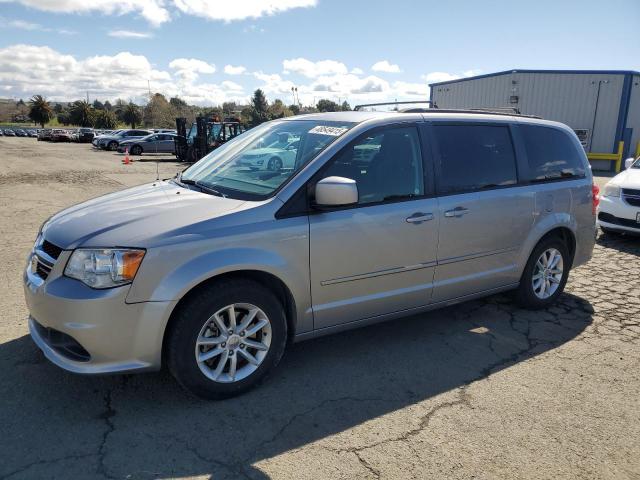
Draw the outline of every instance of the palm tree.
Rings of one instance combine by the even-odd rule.
[[[44,125],[52,119],[54,115],[54,113],[49,103],[43,96],[39,95],[34,95],[30,100],[30,107],[29,116],[35,123],[39,124],[44,129]]]
[[[142,121],[142,115],[138,106],[130,102],[125,108],[122,117],[125,122],[130,125],[133,130],[136,126],[138,124]]]
[[[83,127],[90,127],[94,125],[95,121],[95,111],[93,107],[86,101],[75,101],[70,110],[71,122],[76,125]]]

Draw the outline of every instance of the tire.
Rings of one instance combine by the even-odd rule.
[[[133,155],[142,155],[143,151],[142,147],[138,145],[133,145],[130,152]]]
[[[516,299],[521,306],[530,309],[543,309],[553,304],[563,291],[567,281],[572,262],[567,246],[559,236],[551,236],[542,239],[534,249],[528,261],[521,278],[519,287],[516,291]],[[549,252],[556,252],[562,258],[555,264],[561,268],[547,268],[546,274],[540,269],[544,267],[544,262],[541,257]],[[534,287],[534,275],[541,275],[542,282],[536,282],[539,288]],[[554,257],[548,262],[553,267]],[[544,281],[547,277],[550,281]],[[557,273],[560,269],[562,273]]]
[[[115,141],[110,141],[107,145],[107,150],[111,151],[115,151],[117,148],[118,147],[118,143]]]
[[[284,352],[287,336],[287,325],[284,308],[273,293],[258,283],[248,280],[230,280],[213,284],[197,292],[182,305],[174,318],[165,344],[168,368],[180,385],[193,394],[204,399],[220,399],[239,395],[257,386],[278,364]],[[239,329],[248,317],[246,312],[257,311],[245,331],[249,332],[266,319],[268,326],[244,338]],[[233,335],[229,334],[230,320],[228,306],[235,306],[236,315],[240,312]],[[247,340],[267,348],[266,352],[244,345]],[[221,352],[204,361],[198,361],[196,356],[215,352]],[[211,345],[202,345],[197,342],[204,337],[211,339]],[[251,364],[245,354],[250,354],[259,364]],[[228,329],[227,333],[222,335],[219,320]],[[234,356],[236,369],[232,378],[231,373]],[[214,320],[216,314],[219,321]]]
[[[283,165],[282,160],[278,157],[274,157],[270,158],[267,164],[267,169],[271,171],[279,171],[281,170]]]

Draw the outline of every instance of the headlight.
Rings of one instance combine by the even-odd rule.
[[[65,268],[64,274],[69,277],[77,279],[91,287],[101,289],[123,285],[133,281],[145,254],[145,250],[135,249],[77,249],[72,254]]]
[[[609,183],[608,182],[605,186],[603,196],[608,197],[620,197],[620,186],[615,184]]]

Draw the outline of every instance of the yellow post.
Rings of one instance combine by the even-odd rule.
[[[620,141],[618,145],[618,149],[617,154],[615,172],[617,173],[621,171],[622,160],[623,154],[624,145],[624,141]]]
[[[636,158],[640,157],[640,141],[638,141],[637,144],[635,152],[634,158]]]

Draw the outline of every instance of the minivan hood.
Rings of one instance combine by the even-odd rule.
[[[245,207],[250,208],[255,203],[209,195],[182,187],[170,181],[159,181],[106,195],[74,206],[55,214],[43,227],[43,234],[45,239],[63,249],[67,250],[79,247],[149,247],[167,237],[175,234],[175,230],[200,222],[209,221]]]

